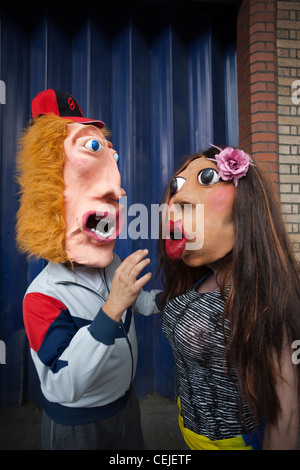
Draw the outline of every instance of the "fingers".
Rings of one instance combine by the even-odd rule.
[[[148,250],[138,250],[126,258],[120,265],[115,272],[112,282],[109,296],[102,308],[105,313],[116,321],[120,321],[122,314],[135,300],[140,290],[151,278],[151,272],[147,273],[137,279],[143,269],[150,263],[150,259],[144,257],[148,254]]]
[[[130,261],[130,267],[129,278],[131,278],[133,283],[132,286],[136,293],[151,279],[151,271],[142,276],[138,280],[137,278],[145,267],[150,264],[150,258],[144,258],[148,253],[147,249],[144,250],[141,250],[137,252],[133,253],[132,259]]]
[[[123,262],[121,266],[133,266],[143,259],[148,253],[148,250],[146,249],[142,249],[144,250],[138,250],[129,255]]]
[[[148,258],[144,259],[147,254],[148,254],[148,250],[147,249],[143,250],[139,250],[133,253],[126,258],[122,263],[119,268],[121,273],[131,277],[132,276],[137,277],[144,268],[150,263],[150,259]]]
[[[142,271],[146,266],[150,264],[150,259],[148,258],[142,260],[132,268],[129,275],[135,278],[137,278]]]
[[[136,289],[139,290],[150,280],[152,275],[151,272],[149,272],[147,273],[136,281],[135,284]]]
[[[151,277],[151,273],[148,273],[137,279],[140,274],[145,267],[150,264],[150,259],[145,257],[148,253],[147,249],[139,250],[133,253],[126,258],[118,268],[118,280],[123,279],[129,290],[136,293],[149,281]]]

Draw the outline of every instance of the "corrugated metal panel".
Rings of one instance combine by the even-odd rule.
[[[23,379],[25,344],[25,337],[21,312],[21,301],[26,280],[26,263],[16,254],[15,241],[15,215],[17,208],[17,187],[14,176],[14,161],[17,145],[17,140],[21,133],[28,107],[26,90],[28,82],[28,78],[25,73],[24,79],[20,80],[28,64],[28,51],[26,46],[24,52],[19,44],[26,44],[28,39],[22,27],[15,30],[14,22],[7,19],[5,25],[1,24],[1,79],[6,83],[6,104],[1,106],[1,249],[1,294],[0,327],[0,339],[4,342],[6,350],[6,364],[0,365],[0,395],[1,407],[6,408],[21,402],[23,393]]]
[[[24,396],[39,403],[39,387],[31,361],[27,359],[26,345],[21,310],[22,298],[28,284],[42,268],[43,262],[29,263],[17,253],[14,240],[15,215],[17,208],[17,188],[14,174],[17,143],[24,126],[29,121],[31,99],[42,89],[51,88],[62,89],[74,93],[86,115],[102,118],[112,131],[112,140],[121,157],[120,166],[122,181],[128,197],[127,204],[141,203],[147,206],[150,223],[151,204],[160,203],[168,179],[184,155],[206,147],[211,143],[236,145],[238,141],[235,42],[235,10],[227,5],[207,7],[191,1],[188,9],[175,6],[170,11],[162,7],[165,2],[132,2],[130,8],[119,11],[112,5],[94,9],[80,10],[80,15],[60,2],[59,10],[54,7],[32,13],[38,2],[23,2],[27,9],[19,8],[18,12],[1,12],[1,46],[0,79],[5,82],[7,91],[6,104],[1,106],[1,295],[0,340],[6,344],[6,364],[0,364],[0,407],[5,408],[20,404]],[[175,398],[175,378],[173,361],[169,346],[159,330],[155,332],[156,319],[137,317],[137,329],[140,345],[140,357],[136,380],[136,386],[140,397],[154,390],[168,397]],[[122,239],[117,241],[117,251],[123,258],[137,248],[149,247],[154,273],[157,265],[157,240],[150,240],[150,226],[146,239]],[[133,214],[128,217],[128,225],[140,214]]]

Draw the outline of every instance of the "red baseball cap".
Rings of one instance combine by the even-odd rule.
[[[32,115],[33,119],[41,115],[48,114],[54,114],[63,118],[72,120],[75,122],[85,124],[92,124],[100,128],[105,126],[104,122],[98,120],[85,118],[78,103],[72,95],[66,92],[52,89],[48,89],[39,93],[32,101]]]

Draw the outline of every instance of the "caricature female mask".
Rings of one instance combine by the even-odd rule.
[[[235,230],[232,213],[238,179],[246,174],[251,159],[243,152],[227,147],[212,159],[199,155],[190,160],[184,169],[178,173],[171,182],[169,190],[170,195],[167,227],[166,232],[166,253],[173,260],[182,260],[187,266],[204,266],[219,260],[232,250],[235,237]]]

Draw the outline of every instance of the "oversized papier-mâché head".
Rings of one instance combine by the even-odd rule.
[[[20,250],[32,257],[45,259],[57,263],[76,263],[88,266],[105,267],[112,261],[114,244],[123,224],[122,207],[117,200],[126,193],[121,187],[121,180],[117,162],[119,158],[111,143],[106,138],[107,132],[102,121],[85,118],[78,104],[73,96],[67,93],[51,89],[39,93],[32,102],[32,123],[25,131],[21,140],[17,163],[20,188],[20,206],[17,216],[17,242]]]
[[[181,260],[190,267],[204,266],[222,259],[232,250],[235,239],[235,225],[233,217],[233,207],[237,188],[240,178],[244,177],[253,161],[244,151],[230,147],[223,149],[213,146],[212,150],[192,157],[174,176],[170,184],[166,197],[168,208],[164,227],[165,249],[167,256],[173,260]]]

